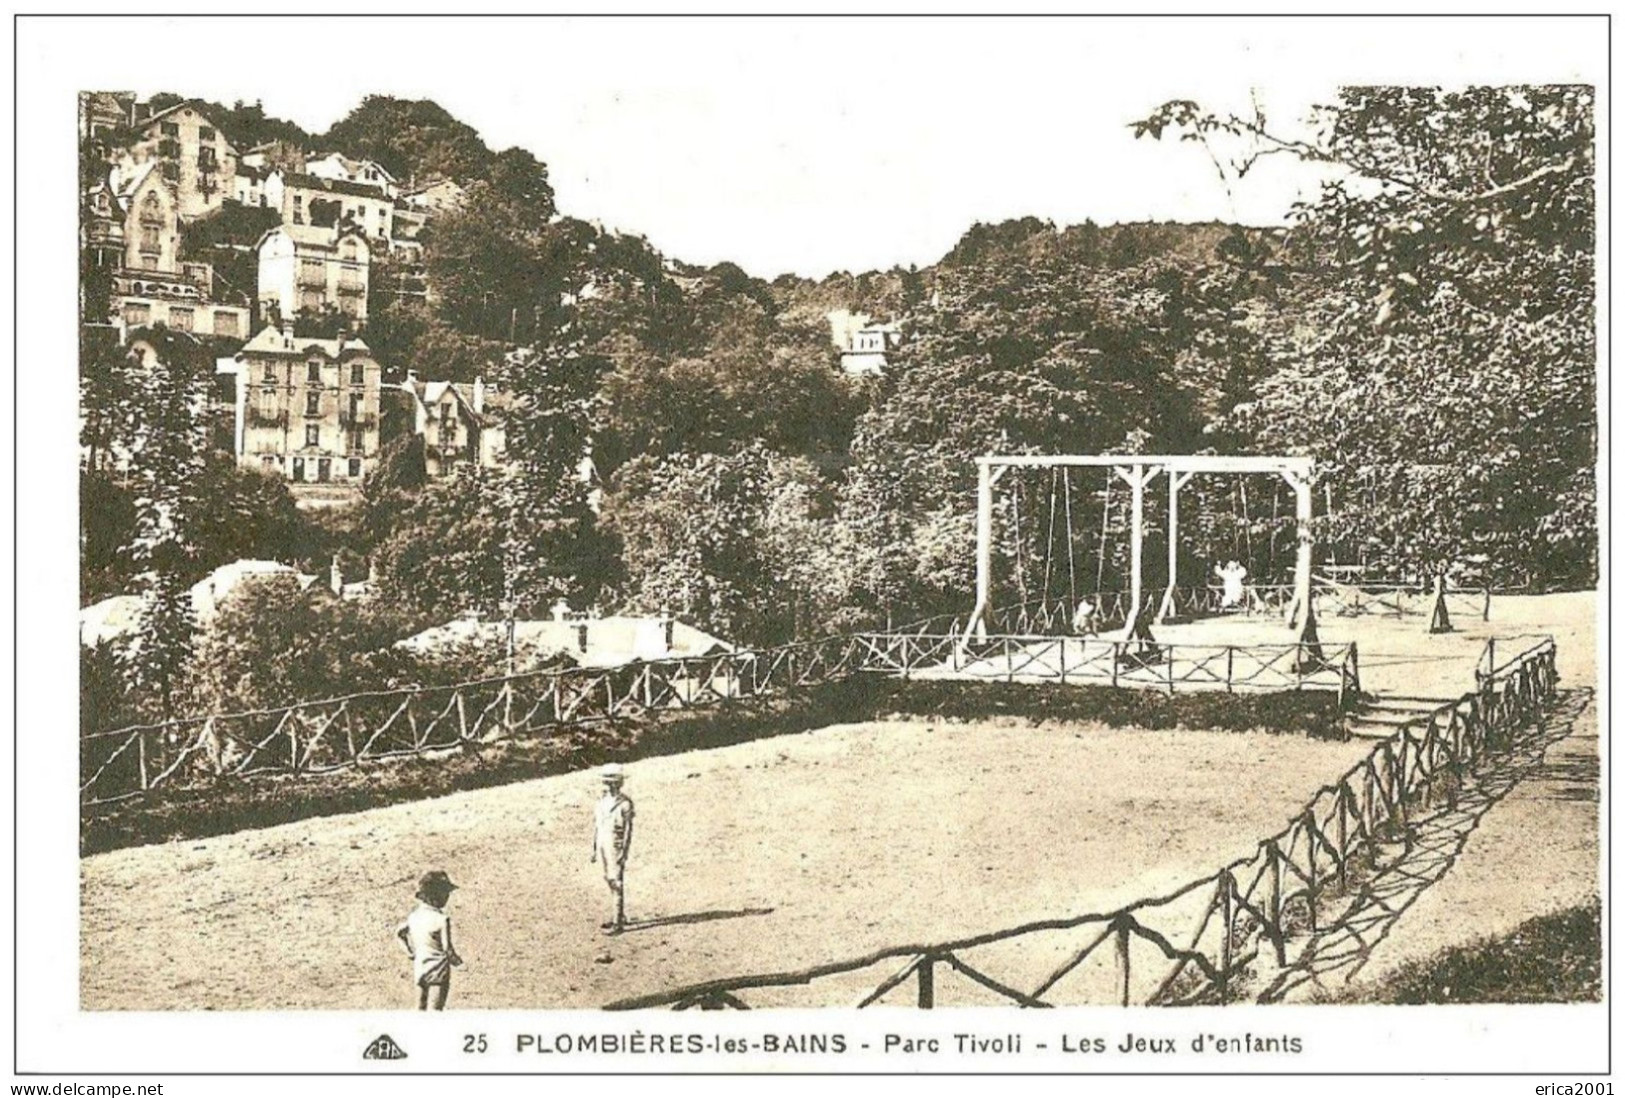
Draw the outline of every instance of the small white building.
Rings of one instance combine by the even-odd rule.
[[[371,249],[363,233],[349,227],[338,229],[286,224],[267,231],[258,243],[258,293],[261,310],[276,309],[285,320],[300,314],[318,314],[330,308],[364,324],[366,318]]]
[[[392,199],[398,196],[400,188],[395,177],[375,161],[364,159],[352,159],[338,152],[330,152],[322,156],[309,159],[305,167],[305,174],[319,178],[334,181],[342,181],[361,185],[371,188]]]
[[[887,367],[887,355],[901,345],[902,331],[897,323],[878,323],[866,314],[840,309],[826,315],[831,327],[832,340],[840,353],[843,371],[851,375],[877,375]]]
[[[393,387],[404,393],[409,404],[413,432],[424,439],[426,474],[431,477],[449,476],[459,465],[476,465],[494,469],[502,462],[505,436],[501,420],[488,405],[486,387],[479,377],[471,383],[420,380],[409,370],[406,380]]]

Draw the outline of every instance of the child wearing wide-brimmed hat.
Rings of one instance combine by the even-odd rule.
[[[611,917],[600,925],[605,934],[620,934],[626,927],[625,869],[632,838],[634,807],[632,800],[624,793],[625,771],[619,764],[610,764],[599,773],[605,791],[595,806],[593,844],[590,860],[599,864],[612,897],[613,907]]]
[[[434,1009],[443,1011],[449,994],[451,968],[463,964],[452,943],[450,918],[445,909],[456,886],[443,870],[432,870],[420,878],[416,896],[418,902],[398,931],[398,936],[412,959],[414,981],[419,990],[419,1010]]]

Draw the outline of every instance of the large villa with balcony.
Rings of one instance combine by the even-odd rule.
[[[238,464],[290,480],[298,499],[314,485],[345,490],[325,493],[336,498],[352,496],[378,453],[381,369],[366,343],[358,338],[321,339],[294,336],[291,329],[265,327],[237,353],[235,431]]]

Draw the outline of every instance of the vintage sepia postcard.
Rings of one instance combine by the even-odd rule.
[[[18,435],[22,548],[18,739],[19,901],[17,1072],[145,1078],[170,1073],[1536,1073],[1554,1087],[1609,1069],[1603,824],[1605,377],[1607,18],[362,18],[194,17],[20,20],[20,124]],[[32,227],[31,196],[75,224]]]

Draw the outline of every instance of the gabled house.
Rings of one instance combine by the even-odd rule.
[[[121,156],[121,164],[127,168],[149,163],[157,164],[162,177],[175,189],[181,221],[192,221],[218,210],[225,200],[233,197],[237,152],[194,101],[184,101],[135,124],[138,138]]]
[[[88,91],[79,93],[79,133],[82,138],[96,138],[132,124],[134,120],[137,98],[136,93],[127,91],[111,92]]]
[[[305,166],[305,174],[332,181],[342,181],[369,187],[392,199],[398,197],[400,189],[398,182],[392,174],[375,161],[364,159],[352,159],[338,152],[330,152],[322,156],[308,160]]]
[[[109,268],[110,300],[97,306],[87,302],[87,315],[94,309],[104,310],[107,318],[129,330],[160,323],[173,330],[238,339],[246,337],[250,315],[245,303],[220,300],[214,289],[213,269],[208,264],[183,261],[180,256],[181,235],[178,197],[156,162],[149,162],[114,172],[107,184],[94,187],[87,196],[86,245],[97,265]]]
[[[486,389],[480,378],[469,384],[438,381],[421,381],[410,371],[406,379],[394,388],[405,394],[409,406],[411,430],[424,439],[426,474],[431,477],[449,476],[460,465],[498,466],[502,458],[504,434],[500,419],[488,405]]]

